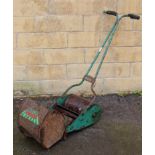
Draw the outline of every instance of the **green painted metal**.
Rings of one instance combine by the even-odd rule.
[[[58,105],[63,106],[66,100],[69,95],[65,95],[67,96],[63,96],[56,98],[52,98],[51,101],[52,99],[52,103],[56,103]],[[53,104],[48,107],[50,111],[53,111],[54,109],[54,104]]]
[[[109,39],[109,38],[114,30],[115,30],[115,27],[118,21],[117,17],[116,20],[108,34],[105,39],[102,45],[100,46],[102,47],[98,50],[94,59],[90,65],[85,75],[86,77],[90,72],[91,70],[99,56],[102,50],[105,46],[107,42]]]
[[[103,54],[100,61],[99,65],[95,74],[95,79],[96,79],[98,75],[104,60],[105,56],[106,56],[111,43],[113,38],[118,26],[118,21],[117,21],[114,28],[108,41],[108,45],[107,45]]]
[[[111,44],[113,38],[118,27],[120,20],[125,17],[128,17],[128,15],[126,15],[118,16],[120,15],[116,16],[116,19],[108,34],[103,42],[103,43],[100,48],[97,52],[94,59],[93,60],[81,81],[79,83],[71,85],[70,87],[66,89],[64,93],[63,93],[61,97],[59,97],[57,101],[58,105],[63,105],[65,102],[68,96],[66,95],[71,88],[76,87],[82,85],[85,80],[85,77],[89,75],[90,72],[94,66],[95,63],[99,57],[104,47],[105,47],[105,49],[101,57],[101,59],[97,68],[94,78],[95,81],[98,75],[102,65],[105,57],[107,54],[109,48]],[[66,132],[69,133],[75,131],[77,131],[84,128],[89,126],[92,125],[97,122],[101,115],[102,111],[101,107],[99,105],[90,103],[92,104],[84,111],[68,126],[67,125]]]
[[[107,42],[108,42],[108,43],[104,52],[98,67],[94,78],[96,80],[98,74],[100,70],[104,59],[108,51],[109,47],[111,43],[118,26],[119,22],[123,16],[116,16],[116,19],[108,34],[103,42],[103,44],[102,44],[100,49],[97,52],[94,59],[93,60],[88,69],[86,73],[80,82],[76,84],[71,85],[70,87],[66,89],[64,93],[63,93],[61,97],[65,96],[68,92],[70,90],[75,87],[82,85],[85,80],[84,79],[85,76],[89,75],[90,72],[94,66],[94,65],[98,58],[101,52],[105,46]]]
[[[77,131],[92,125],[98,121],[101,115],[102,111],[101,107],[97,104],[94,104],[92,105],[84,112],[79,115],[77,119],[73,121],[73,123],[68,126],[67,125],[66,132],[67,133],[71,133],[69,132]]]
[[[67,94],[66,96],[62,96],[57,99],[57,104],[61,106],[64,104],[68,96]]]
[[[104,41],[100,48],[97,52],[94,59],[93,60],[88,69],[86,73],[80,82],[76,84],[71,85],[70,87],[66,89],[62,96],[57,99],[57,104],[62,106],[65,102],[68,96],[69,95],[66,95],[71,88],[76,87],[82,85],[85,80],[84,77],[88,75],[89,75],[90,72],[101,53],[101,52],[107,43],[107,45],[104,51],[97,69],[94,79],[96,80],[98,74],[101,68],[101,66],[106,55],[108,51],[108,50],[113,38],[118,26],[119,22],[121,18],[117,17],[114,23]],[[87,127],[94,124],[99,119],[102,112],[101,108],[100,106],[96,104],[92,104],[91,106],[82,113],[68,126],[67,125],[66,132],[68,133],[79,130],[83,128]]]
[[[38,113],[39,112],[32,109],[28,109],[26,110],[21,112],[20,115],[26,119],[27,119],[33,123],[33,124],[38,125],[39,125]]]

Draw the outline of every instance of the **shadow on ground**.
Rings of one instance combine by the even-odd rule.
[[[20,103],[21,99],[14,99],[14,155],[87,155],[141,155],[141,108],[142,96],[132,95],[123,96],[113,95],[106,95],[104,96],[98,96],[95,102],[101,105],[103,109],[103,113],[100,121],[93,126],[76,133],[69,135],[67,139],[59,142],[48,150],[44,150],[39,144],[32,139],[26,138],[20,133],[17,127],[16,120],[17,122],[17,108]],[[40,102],[46,102],[44,99],[39,99]]]

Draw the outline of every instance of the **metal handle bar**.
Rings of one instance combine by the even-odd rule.
[[[113,38],[116,31],[118,27],[120,20],[125,17],[130,17],[132,19],[137,19],[141,18],[137,15],[132,14],[118,15],[118,13],[113,11],[105,11],[103,12],[109,15],[113,15],[116,16],[116,19],[114,23],[109,32],[100,48],[97,52],[94,59],[93,60],[88,69],[86,73],[80,82],[76,84],[71,85],[70,87],[66,89],[64,93],[63,92],[62,96],[65,96],[69,90],[73,88],[74,87],[76,87],[82,85],[85,80],[85,77],[89,75],[90,72],[98,58],[101,52],[105,46],[107,42],[107,45],[105,49],[105,51],[104,51],[99,64],[97,68],[97,70],[95,74],[94,81],[91,86],[91,89],[95,97],[96,95],[96,94],[94,90],[93,90],[95,82],[100,70],[103,63],[105,57],[107,53]]]
[[[134,19],[139,20],[140,18],[140,16],[132,13],[124,15],[121,16],[124,17],[131,17],[129,18]],[[114,11],[108,10],[107,11],[103,11],[104,14],[113,15],[114,16],[118,16],[118,13]]]

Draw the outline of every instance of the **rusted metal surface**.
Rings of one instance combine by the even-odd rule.
[[[68,109],[77,113],[78,114],[80,114],[87,106],[88,108],[88,106],[90,103],[90,101],[86,99],[73,94],[71,96],[70,94],[66,101],[64,107]]]
[[[60,106],[56,105],[54,108],[65,115],[66,116],[70,117],[68,118],[76,119],[78,116],[78,114],[72,111],[65,108],[64,106]]]
[[[44,121],[42,125],[42,128],[40,132],[41,138],[41,143],[45,148],[49,148],[50,147],[61,139],[62,139],[65,129],[65,120],[63,116],[60,112],[56,111],[52,112],[49,112]]]
[[[66,129],[73,121],[77,119],[82,112],[89,107],[91,102],[88,100],[84,98],[72,94],[67,97],[67,98],[64,104],[63,105],[59,105],[56,103],[53,105],[51,109],[47,108],[47,107],[40,104],[38,104],[38,102],[31,99],[28,99],[24,101],[21,105],[19,109],[18,120],[18,125],[21,132],[26,136],[34,138],[37,142],[38,142],[45,148],[49,148],[64,137],[66,136]]]
[[[76,120],[81,113],[90,106],[90,101],[84,98],[72,94],[67,97],[67,98],[64,104],[63,105],[59,105],[56,103],[53,105],[51,109],[47,108],[47,107],[40,104],[38,104],[38,102],[31,99],[28,99],[24,101],[21,105],[19,109],[18,121],[18,125],[21,132],[26,136],[34,138],[37,142],[38,142],[45,148],[49,148],[64,137],[66,136],[66,127],[71,124],[74,120]]]
[[[28,99],[22,103],[19,111],[18,120],[18,125],[21,132],[26,136],[32,137],[40,143],[43,147],[48,148],[50,147],[62,138],[65,130],[65,126],[67,121],[65,116],[63,114],[56,110],[50,111],[45,107],[36,103],[37,102],[30,99]]]
[[[93,84],[95,83],[95,78],[94,78],[91,76],[90,75],[86,75],[85,77],[84,75],[84,80],[85,80]]]

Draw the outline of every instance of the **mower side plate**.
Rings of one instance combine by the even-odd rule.
[[[102,111],[101,107],[99,105],[95,104],[94,104],[90,106],[86,111],[82,113],[68,126],[67,125],[66,132],[67,133],[71,133],[69,132],[77,131],[81,129],[85,128],[92,125],[98,121],[101,115]]]

